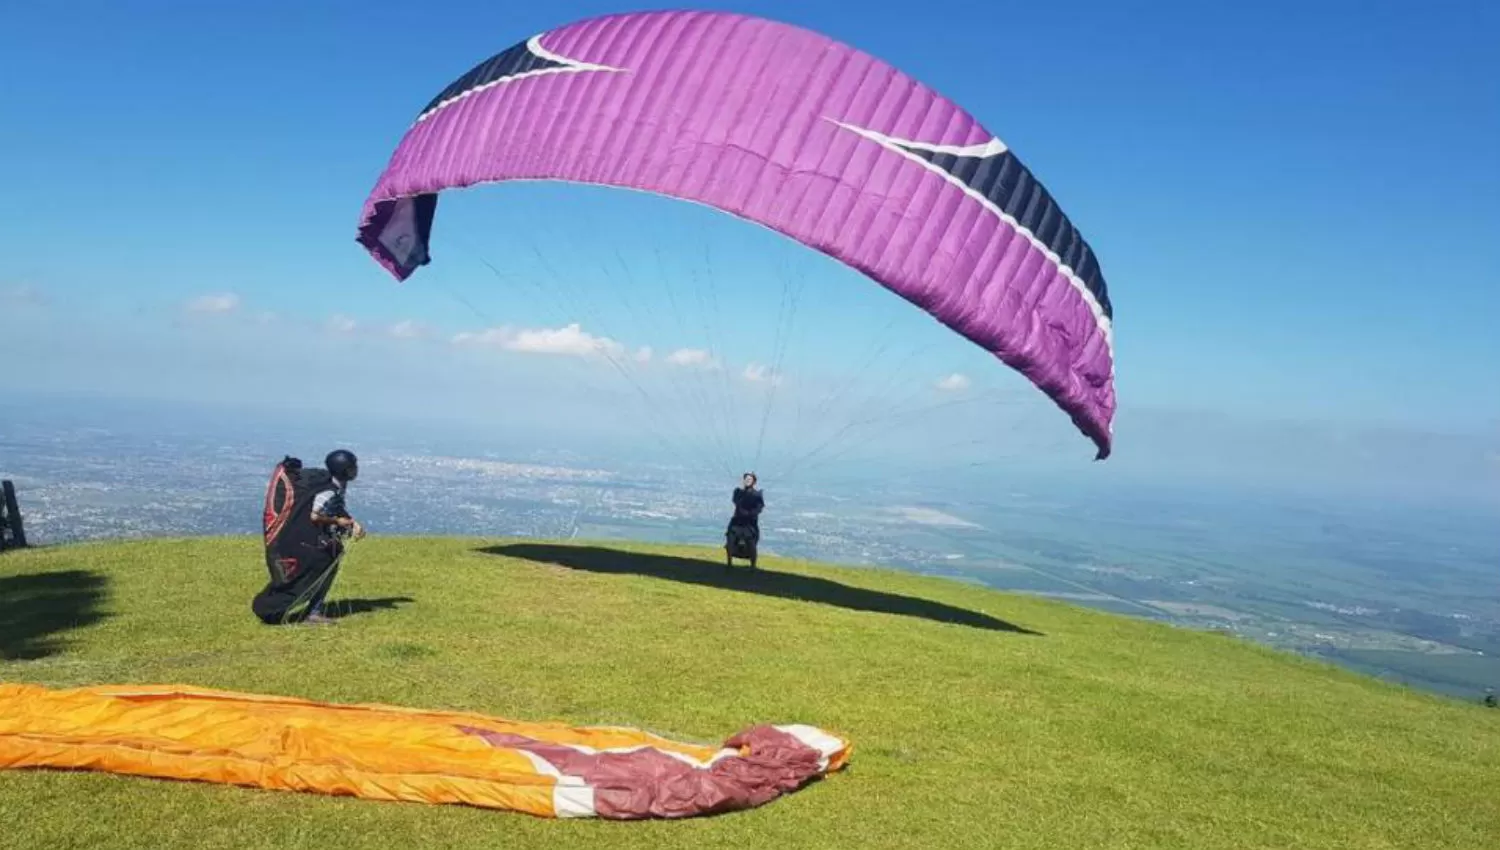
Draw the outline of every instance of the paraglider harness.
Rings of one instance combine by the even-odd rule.
[[[752,568],[757,567],[759,534],[758,517],[764,506],[763,498],[759,491],[747,492],[742,489],[736,489],[734,496],[736,510],[726,530],[726,564],[732,567],[734,559],[748,560]]]
[[[268,583],[252,602],[252,608],[261,621],[271,624],[286,622],[294,609],[311,598],[333,578],[345,552],[342,534],[321,529],[311,522],[312,505],[317,494],[329,488],[333,478],[327,470],[319,468],[305,469],[300,459],[286,456],[272,471],[266,490],[263,517],[263,534]]]

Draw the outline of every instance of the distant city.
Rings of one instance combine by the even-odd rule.
[[[1187,628],[1220,630],[1423,689],[1473,700],[1500,686],[1500,582],[1496,582],[1496,532],[1477,520],[1351,507],[1157,493],[1093,502],[1062,487],[1020,485],[976,501],[910,484],[861,492],[813,486],[782,493],[767,481],[768,509],[763,519],[763,553],[842,564],[889,567],[1003,590],[1046,596],[1126,615],[1156,619]],[[239,431],[179,417],[164,426],[150,414],[90,414],[86,408],[0,408],[0,476],[16,482],[30,543],[41,546],[91,540],[257,533],[266,477],[282,454],[299,450],[248,427]],[[720,546],[735,483],[663,465],[622,466],[563,452],[455,451],[393,439],[384,445],[360,446],[362,475],[349,497],[353,511],[377,534],[636,540]],[[295,433],[304,460],[320,464],[327,438]]]

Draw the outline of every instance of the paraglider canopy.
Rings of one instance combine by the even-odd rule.
[[[1098,258],[1059,205],[1008,146],[957,105],[881,61],[818,33],[759,18],[720,12],[676,11],[608,15],[565,25],[516,44],[474,67],[434,96],[403,138],[364,205],[357,240],[400,281],[427,263],[438,193],[446,189],[513,180],[556,180],[630,188],[698,202],[772,229],[846,263],[1019,371],[1057,403],[1097,446],[1097,460],[1110,455],[1115,404],[1111,304]]]

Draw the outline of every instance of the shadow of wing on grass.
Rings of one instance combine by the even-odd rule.
[[[107,597],[107,579],[104,575],[84,570],[63,570],[0,577],[0,658],[8,660],[34,660],[60,653],[65,647],[64,633],[97,623],[109,615],[101,608]]]
[[[637,552],[594,546],[519,543],[481,548],[482,553],[604,574],[632,574],[778,598],[791,599],[861,611],[906,616],[988,630],[1040,636],[1041,633],[981,613],[926,599],[855,587],[822,578],[757,569],[732,568],[705,560]]]

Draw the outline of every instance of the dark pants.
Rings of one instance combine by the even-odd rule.
[[[334,557],[307,563],[293,581],[279,586],[269,583],[252,601],[252,610],[263,623],[274,625],[287,622],[292,611],[305,602],[311,612],[321,606],[336,578],[341,557]]]
[[[725,533],[731,533],[737,528],[750,530],[750,531],[758,541],[759,533],[758,516],[754,514],[741,514],[737,512],[731,517]]]
[[[758,545],[759,535],[758,523],[753,520],[748,522],[742,521],[731,521],[726,531],[726,545],[732,557],[749,557],[755,553]]]

